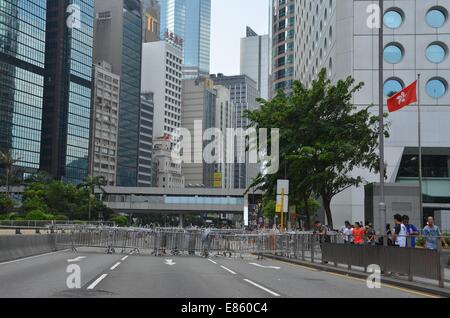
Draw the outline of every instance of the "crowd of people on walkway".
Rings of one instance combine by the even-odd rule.
[[[425,243],[424,248],[432,250],[438,250],[438,244],[442,244],[443,247],[448,247],[446,240],[442,237],[442,233],[439,227],[435,224],[433,216],[427,219],[427,224],[421,232],[414,224],[410,223],[410,219],[408,215],[395,214],[394,219],[394,226],[392,229],[390,224],[386,225],[386,235],[377,236],[373,223],[367,222],[364,224],[357,222],[353,225],[348,221],[340,228],[339,233],[342,236],[344,244],[365,245],[381,245],[396,246],[402,248],[410,247],[417,248],[417,240],[424,237]],[[315,222],[315,233],[323,236],[325,241],[329,240],[328,228],[319,222]]]

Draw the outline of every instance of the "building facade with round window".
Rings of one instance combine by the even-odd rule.
[[[365,107],[378,104],[379,89],[378,62],[381,52],[383,61],[383,86],[384,104],[388,98],[416,80],[420,74],[420,95],[422,115],[422,138],[424,166],[424,216],[437,209],[443,209],[450,200],[450,59],[449,55],[450,37],[450,0],[433,0],[385,1],[384,11],[377,15],[376,1],[334,0],[309,0],[296,3],[296,25],[295,78],[308,86],[316,78],[321,69],[326,69],[327,74],[334,82],[352,75],[359,82],[364,82],[364,86],[354,97],[353,101],[356,106]],[[407,108],[389,115],[390,136],[386,141],[385,149],[387,166],[388,182],[393,183],[417,182],[418,168],[411,170],[418,153],[417,105],[412,105]],[[359,221],[364,219],[364,188],[352,188],[337,196],[331,204],[336,224],[343,224],[345,220]],[[379,182],[379,176],[359,169],[354,175],[362,176],[369,182]],[[379,52],[379,41],[377,23],[383,25],[384,31],[383,51]],[[378,107],[372,107],[374,115],[378,114]]]

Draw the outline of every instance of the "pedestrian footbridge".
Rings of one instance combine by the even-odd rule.
[[[98,190],[98,195],[102,196],[103,202],[110,208],[119,213],[131,213],[135,214],[146,213],[182,214],[203,213],[215,213],[242,214],[246,206],[253,201],[253,196],[257,195],[255,192],[245,196],[245,189],[216,189],[194,188],[166,189],[168,188],[138,188],[116,187],[105,187],[103,191]]]

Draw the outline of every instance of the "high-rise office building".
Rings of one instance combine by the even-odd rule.
[[[153,130],[154,108],[154,96],[153,92],[141,93],[141,104],[140,123],[139,146],[138,178],[138,187],[151,187],[153,183],[152,150],[153,152]]]
[[[190,131],[192,141],[191,150],[191,163],[183,163],[182,169],[186,184],[189,186],[204,186],[208,188],[212,188],[214,184],[215,163],[206,163],[203,156],[204,147],[210,142],[203,141],[203,138],[196,138],[193,136],[204,136],[205,130],[217,127],[215,115],[216,113],[216,103],[217,93],[211,80],[207,78],[200,78],[189,80],[183,80],[183,98],[182,127]]]
[[[229,149],[225,146],[228,144],[228,138],[227,133],[228,129],[234,129],[234,117],[236,116],[234,104],[231,98],[230,90],[224,86],[220,85],[215,85],[214,88],[216,92],[216,105],[215,122],[216,126],[223,134],[223,160],[215,165],[214,188],[218,187],[219,188],[230,189],[234,188],[234,165],[226,160],[232,154],[228,152],[234,153],[234,149]]]
[[[160,8],[159,4],[157,0],[142,0],[143,17],[144,17],[143,21],[144,27],[143,39],[144,43],[158,41],[160,40]]]
[[[271,61],[269,57],[270,55],[270,42],[269,35],[259,35],[249,27],[247,27],[246,37],[241,39],[240,54],[240,74],[249,76],[251,78],[256,81],[258,89],[262,98],[267,99],[269,98],[269,91],[271,84],[269,80],[270,65]]]
[[[43,112],[40,168],[63,180],[73,182],[80,182],[88,175],[91,107],[93,31],[94,9],[94,0],[65,0],[63,1],[47,1],[47,15],[45,67],[44,102]],[[80,20],[73,24],[69,23],[66,12],[71,5],[77,6],[80,11]]]
[[[153,92],[154,96],[154,108],[153,137],[156,138],[167,136],[167,135],[172,137],[177,128],[181,127],[182,89],[182,48],[169,40],[146,43],[143,46],[142,77],[142,92]]]
[[[202,75],[208,77],[210,70],[210,52],[211,20],[211,0],[160,0],[161,13],[160,18],[160,26],[161,38],[164,38],[166,32],[172,33],[184,39],[184,61],[183,74],[185,79],[194,79]]]
[[[114,186],[116,183],[117,157],[118,131],[118,117],[120,105],[120,77],[112,72],[112,66],[108,63],[104,61],[94,65],[94,75],[93,110],[91,130],[91,169],[90,174],[96,177],[99,176],[103,177],[109,186]]]
[[[231,76],[225,76],[221,73],[216,75],[211,75],[211,79],[213,80],[215,85],[220,85],[226,87],[230,92],[231,101],[233,102],[235,115],[233,117],[233,122],[232,126],[237,129],[241,128],[245,130],[248,128],[248,120],[244,114],[246,110],[254,110],[260,107],[256,99],[260,97],[256,82],[252,79],[245,75]],[[259,165],[255,163],[249,163],[248,154],[245,159],[245,163],[239,163],[237,157],[240,152],[236,151],[235,155],[236,155],[234,167],[234,188],[239,189],[248,187],[259,172]],[[244,144],[238,145],[238,140],[236,143],[236,147],[241,147],[238,149],[246,149]]]
[[[272,80],[272,95],[281,89],[288,93],[290,91],[294,77],[294,37],[296,32],[295,25],[295,6],[296,2],[300,2],[305,3],[305,1],[289,0],[271,0],[272,4],[270,9],[271,13],[271,22],[270,20],[272,44],[271,42],[272,52],[272,70],[271,74]]]
[[[173,161],[172,156],[172,147],[170,139],[162,137],[154,138],[153,155],[153,183],[154,187],[161,188],[184,188],[185,184],[184,176],[182,174],[182,168],[181,164]]]
[[[117,186],[136,186],[138,177],[139,137],[139,125],[141,93],[141,62],[142,40],[142,10],[140,0],[95,0],[95,37],[94,62],[107,61],[112,65],[112,72],[120,76],[121,80],[117,161]]]
[[[24,168],[26,172],[31,173],[40,169],[49,173],[52,177],[75,183],[82,181],[88,175],[88,162],[91,110],[92,44],[93,0],[36,1],[18,2],[2,1],[0,7],[1,12],[0,19],[0,52],[1,103],[0,147],[4,150],[11,150],[13,156],[20,159],[18,165]],[[66,15],[71,6],[80,8],[80,19],[70,20],[73,15]]]
[[[40,166],[42,116],[44,88],[45,62],[46,18],[47,0],[38,1],[1,1],[0,6],[0,151],[11,151],[14,158],[20,159],[17,165],[24,169],[28,173],[32,173],[38,170]]]
[[[449,93],[450,63],[448,52],[450,44],[449,1],[433,1],[411,0],[409,1],[385,1],[384,28],[384,86],[385,99],[416,80],[417,74],[421,74],[420,86],[422,121],[424,216],[432,215],[434,211],[445,210],[449,201],[450,175],[450,99]],[[378,93],[379,62],[378,35],[379,29],[367,24],[369,15],[367,8],[378,1],[332,0],[314,0],[297,2],[297,27],[303,31],[296,34],[297,50],[303,55],[296,60],[296,77],[307,85],[316,78],[319,71],[325,68],[330,79],[336,81],[351,75],[358,82],[363,81],[365,85],[354,97],[352,102],[358,107],[366,107],[379,104]],[[390,114],[386,121],[390,124],[390,136],[385,142],[385,158],[387,165],[387,183],[418,183],[418,141],[417,108],[414,104],[406,109]],[[332,202],[333,217],[336,224],[343,224],[345,220],[359,221],[364,219],[364,188],[351,188],[338,195]],[[363,177],[369,182],[378,182],[380,177],[363,170],[353,172]],[[393,207],[393,212],[407,214],[413,208],[409,202]],[[411,220],[418,225],[422,225],[423,219]],[[373,108],[374,114],[378,114],[378,108]]]

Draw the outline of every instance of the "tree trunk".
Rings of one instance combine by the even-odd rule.
[[[9,199],[10,197],[10,187],[9,182],[10,176],[10,172],[9,168],[6,168],[6,194]]]
[[[334,229],[334,227],[331,210],[331,199],[328,198],[323,195],[322,196],[323,201],[324,205],[324,208],[326,213],[327,223],[330,229]]]
[[[304,199],[304,203],[306,219],[306,230],[310,230],[311,228],[311,218],[309,210],[309,203],[308,205],[309,198],[305,195],[303,199]]]

